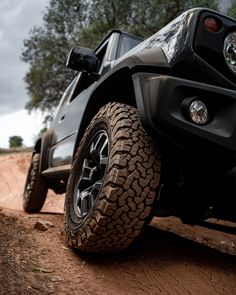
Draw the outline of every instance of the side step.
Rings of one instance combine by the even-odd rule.
[[[52,167],[45,170],[41,173],[45,178],[54,179],[58,178],[63,179],[68,178],[70,173],[71,165],[69,164],[67,165],[65,165],[56,167]]]

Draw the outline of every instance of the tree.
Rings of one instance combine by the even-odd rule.
[[[165,25],[178,15],[184,11],[191,8],[198,7],[203,7],[210,8],[215,10],[219,10],[218,0],[187,0],[189,1],[181,0],[174,0],[176,1],[170,0],[168,1],[164,0],[160,0],[159,3],[160,14],[159,15],[159,19],[161,27]]]
[[[34,27],[30,32],[29,39],[24,40],[24,49],[21,56],[22,60],[30,65],[30,68],[25,77],[26,88],[30,98],[26,106],[28,110],[38,109],[47,112],[56,106],[61,97],[64,90],[75,73],[70,70],[66,69],[65,65],[66,59],[69,49],[78,42],[76,33],[86,24],[86,17],[82,14],[86,11],[85,6],[87,5],[82,5],[80,0],[50,0],[43,19],[43,23],[42,27]]]
[[[100,27],[112,29],[117,27],[143,37],[146,37],[154,33],[159,29],[168,23],[178,15],[189,8],[198,7],[207,7],[215,10],[219,10],[218,0],[151,0],[125,0],[121,1],[111,0],[92,0],[91,5],[90,21],[94,28],[98,22],[99,26]],[[91,26],[87,29],[91,30]],[[100,26],[102,22],[103,26]]]
[[[228,13],[226,14],[232,17],[236,18],[236,0],[233,0],[231,3],[231,5],[228,9],[226,13]]]
[[[18,136],[17,135],[9,137],[9,147],[11,148],[22,147],[23,143],[23,140],[21,136]]]
[[[24,41],[24,49],[22,55],[22,60],[30,65],[29,70],[25,77],[26,86],[30,99],[25,107],[29,110],[39,109],[47,113],[56,107],[66,87],[76,73],[65,67],[65,62],[67,54],[70,48],[78,44],[86,47],[95,48],[110,29],[117,28],[124,30],[141,37],[146,37],[154,33],[183,11],[189,8],[197,6],[203,6],[212,8],[218,10],[218,0],[190,0],[186,1],[182,0],[173,1],[159,0],[125,0],[121,1],[113,0],[50,0],[43,19],[43,23],[42,27],[35,27],[30,32],[29,38]]]

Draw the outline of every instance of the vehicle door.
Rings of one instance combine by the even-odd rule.
[[[78,130],[81,122],[82,116],[90,96],[96,84],[96,82],[89,77],[89,73],[83,72],[79,72],[78,74],[70,84],[64,94],[57,112],[56,116],[51,125],[54,133],[52,146],[50,150],[49,161],[49,168],[71,164]],[[96,54],[100,61],[100,66],[98,74],[102,76],[104,67],[110,67],[110,63],[112,62],[112,58],[115,58],[115,54],[112,49],[114,45],[114,39],[119,39],[119,33],[114,33],[97,49]]]
[[[79,72],[67,89],[60,105],[56,118],[53,122],[52,127],[54,131],[53,147],[51,148],[49,161],[50,163],[50,167],[53,167],[71,164],[77,136],[83,114],[91,94],[97,82],[93,80],[89,77],[89,73],[83,72]],[[119,31],[112,31],[96,49],[95,52],[100,62],[100,66],[98,72],[99,76],[104,75],[112,66],[116,58],[118,58],[137,43],[141,42],[141,39],[136,38],[138,40],[131,41],[127,42],[127,35]],[[131,40],[135,39],[131,35]]]

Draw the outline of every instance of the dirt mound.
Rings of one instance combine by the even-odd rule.
[[[0,192],[0,206],[12,209],[18,210],[22,210],[22,196],[24,188],[24,185],[31,157],[31,153],[15,153],[17,154],[1,155],[0,158],[0,181],[1,185]],[[49,191],[46,202],[41,212],[53,212],[62,213],[64,205],[64,195],[56,195],[51,191]]]

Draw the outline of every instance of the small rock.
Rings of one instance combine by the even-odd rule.
[[[47,231],[49,228],[54,226],[53,223],[52,223],[48,221],[38,221],[34,224],[34,228],[41,231]]]
[[[51,280],[53,282],[61,282],[65,280],[59,276],[54,276],[56,277],[52,277]]]
[[[66,251],[69,251],[70,249],[68,247],[62,246],[62,249]]]

